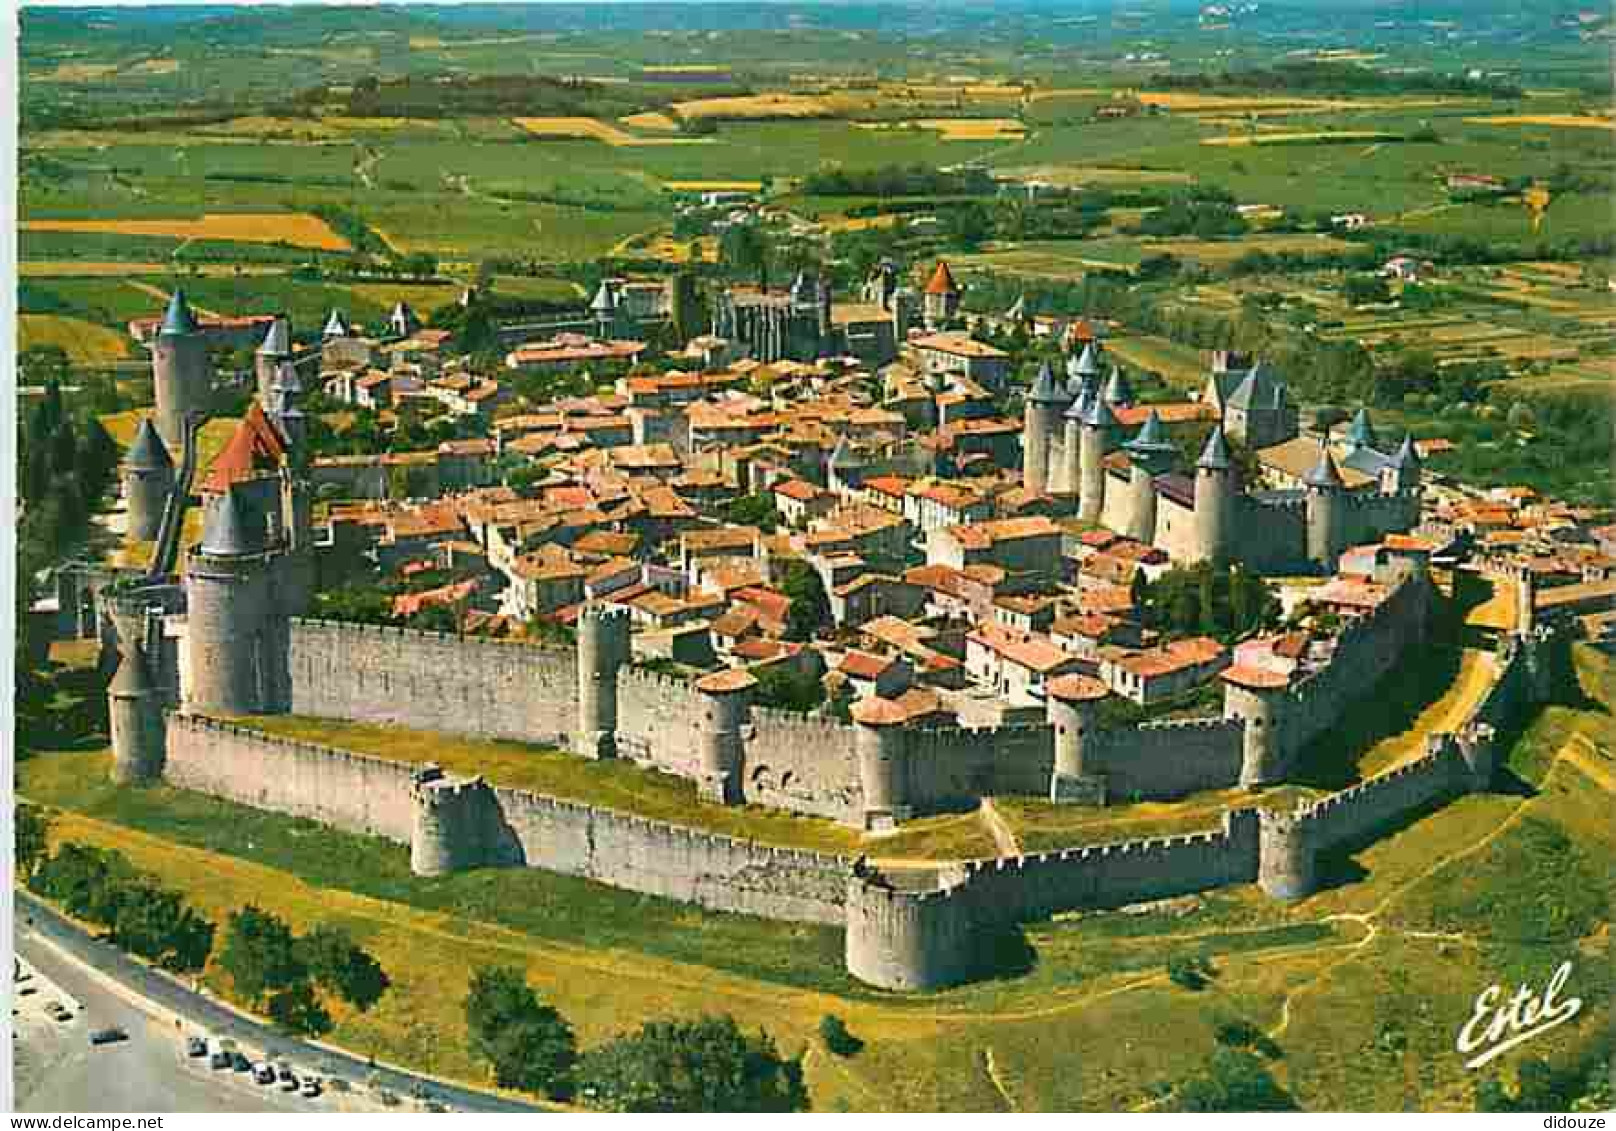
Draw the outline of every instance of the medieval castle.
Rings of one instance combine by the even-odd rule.
[[[1377,452],[1364,414],[1349,440],[1353,467],[1372,468],[1372,485],[1350,490],[1334,457],[1323,442],[1299,490],[1253,490],[1242,484],[1228,445],[1231,439],[1256,452],[1297,440],[1298,416],[1284,385],[1259,362],[1247,368],[1213,372],[1201,404],[1218,419],[1190,475],[1174,469],[1178,454],[1156,409],[1147,409],[1143,424],[1132,438],[1124,438],[1117,410],[1138,408],[1119,368],[1102,381],[1100,348],[1092,343],[1070,363],[1067,381],[1061,381],[1044,365],[1027,396],[1023,432],[1023,485],[1030,493],[1074,496],[1079,517],[1165,551],[1175,561],[1237,562],[1259,572],[1333,571],[1343,549],[1414,527],[1419,517],[1420,463],[1409,438],[1392,453]]]
[[[958,864],[919,877],[884,875],[859,860],[769,847],[328,748],[283,741],[229,721],[232,717],[285,712],[563,746],[584,759],[620,758],[691,780],[706,803],[764,806],[841,822],[872,833],[1001,793],[1092,804],[1285,782],[1305,749],[1423,640],[1432,588],[1421,552],[1390,552],[1375,570],[1388,598],[1338,633],[1327,663],[1289,678],[1237,666],[1224,672],[1221,715],[1121,728],[1102,727],[1095,710],[1105,688],[1082,674],[1051,680],[1043,722],[987,728],[913,725],[877,696],[854,703],[849,724],[754,706],[754,676],[728,668],[689,682],[634,667],[625,613],[585,606],[573,650],[306,618],[317,571],[296,379],[284,325],[273,324],[260,351],[259,397],[197,491],[205,501],[204,530],[178,575],[163,543],[177,539],[176,501],[194,488],[194,423],[206,410],[210,379],[194,320],[176,294],[154,348],[158,426],[142,428],[124,467],[132,531],[156,533],[160,547],[148,575],[104,588],[96,597],[118,665],[108,691],[117,782],[161,781],[407,844],[420,875],[495,864],[541,867],[721,910],[845,925],[848,970],[886,989],[928,989],[975,976],[985,934],[1064,909],[1121,905],[1228,884],[1256,882],[1276,898],[1300,898],[1319,884],[1319,857],[1373,835],[1386,821],[1450,793],[1486,787],[1492,775],[1494,729],[1552,685],[1550,637],[1532,624],[1531,599],[1495,657],[1492,688],[1475,715],[1411,762],[1294,812],[1232,810],[1216,832]],[[1408,522],[1419,469],[1405,454],[1382,456],[1384,489],[1366,503],[1345,494],[1328,453],[1300,502],[1249,496],[1235,487],[1221,427],[1211,434],[1189,494],[1175,488],[1154,416],[1125,448],[1127,476],[1108,466],[1112,408],[1088,354],[1064,391],[1044,372],[1028,406],[1028,484],[1047,485],[1053,450],[1061,487],[1079,492],[1083,509],[1187,558],[1305,561],[1326,569],[1367,524]],[[1268,439],[1285,432],[1284,393],[1251,369],[1227,398],[1252,412],[1239,425]],[[1067,421],[1062,444],[1050,444],[1055,418]]]

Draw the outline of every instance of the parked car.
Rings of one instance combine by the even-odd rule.
[[[220,1051],[213,1053],[209,1060],[211,1070],[229,1070],[232,1066],[232,1061],[229,1054]]]
[[[295,1093],[299,1091],[300,1083],[299,1079],[296,1075],[289,1072],[287,1075],[281,1078],[280,1085],[281,1090],[291,1093]]]
[[[205,1039],[195,1036],[187,1037],[185,1043],[186,1055],[191,1058],[207,1056],[208,1045]]]
[[[128,1034],[123,1028],[113,1026],[95,1030],[90,1035],[90,1042],[92,1046],[98,1046],[116,1043],[128,1040]]]
[[[276,1074],[273,1068],[267,1062],[258,1064],[253,1070],[253,1078],[259,1085],[270,1085],[275,1082]]]
[[[321,1094],[322,1088],[321,1080],[317,1077],[309,1076],[302,1079],[300,1091],[302,1096],[306,1098],[316,1098]]]
[[[328,1083],[328,1088],[334,1092],[347,1093],[351,1091],[352,1087],[350,1083],[347,1079],[340,1077],[333,1077]]]
[[[274,1066],[277,1078],[283,1082],[293,1076],[290,1066],[283,1062]]]
[[[240,1052],[234,1052],[229,1055],[231,1066],[235,1072],[244,1072],[251,1071],[252,1065],[248,1058]]]

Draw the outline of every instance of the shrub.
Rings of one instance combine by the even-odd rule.
[[[819,1034],[826,1049],[837,1056],[848,1057],[854,1055],[863,1048],[864,1042],[854,1036],[840,1018],[832,1014],[826,1014],[819,1023]]]

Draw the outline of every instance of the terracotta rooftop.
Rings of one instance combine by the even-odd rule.
[[[758,682],[750,673],[742,669],[730,669],[708,674],[696,681],[695,686],[699,691],[710,693],[736,692],[756,686]]]
[[[280,469],[288,455],[285,442],[265,414],[259,402],[254,400],[229,441],[215,458],[201,489],[206,493],[223,494],[232,484],[252,477],[255,472]]]
[[[1077,673],[1073,673],[1052,679],[1047,686],[1047,691],[1050,696],[1061,701],[1072,702],[1094,701],[1106,697],[1109,693],[1107,687],[1099,680]]]

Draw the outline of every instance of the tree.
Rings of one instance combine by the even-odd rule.
[[[114,908],[111,924],[111,941],[126,951],[154,962],[168,969],[191,971],[203,968],[211,951],[215,925],[186,905],[180,892],[160,887],[151,879],[143,877],[118,887],[113,898]]]
[[[675,345],[682,346],[701,333],[701,319],[694,275],[687,271],[680,271],[673,276],[670,303],[670,317]]]
[[[24,802],[17,802],[14,811],[14,858],[17,877],[25,882],[32,876],[37,865],[46,858],[48,851],[48,834],[50,818],[47,812],[38,806]]]
[[[1353,306],[1387,302],[1391,297],[1385,279],[1378,275],[1370,274],[1355,274],[1347,277],[1343,285],[1343,294]]]
[[[817,571],[804,562],[790,562],[787,567],[779,589],[791,602],[787,618],[785,638],[792,641],[808,641],[832,622],[831,609],[822,579]]]
[[[570,1026],[555,1009],[541,1003],[519,969],[508,967],[482,967],[474,973],[464,1007],[472,1055],[491,1064],[497,1084],[533,1092],[562,1093],[569,1087],[571,1071],[577,1060],[576,1038]]]
[[[761,230],[754,224],[734,224],[724,231],[719,242],[719,258],[726,271],[734,278],[756,278],[761,282],[767,277],[768,251],[767,242]]]
[[[333,1026],[329,1013],[319,1002],[309,981],[303,978],[271,994],[267,1003],[266,1012],[275,1023],[291,1033],[302,1035],[320,1036],[330,1031]]]
[[[720,512],[725,521],[735,525],[754,526],[771,533],[782,520],[770,493],[758,493],[738,497],[725,504]]]
[[[288,988],[307,977],[305,967],[299,958],[293,933],[286,923],[277,917],[250,904],[228,916],[225,941],[219,960],[220,966],[229,974],[236,989],[250,1003],[257,1004],[267,993]]]
[[[864,1046],[864,1042],[852,1034],[842,1019],[832,1014],[827,1014],[822,1019],[819,1026],[819,1035],[827,1051],[842,1057],[850,1057],[860,1051]]]
[[[390,980],[375,958],[356,944],[346,930],[334,925],[323,924],[296,940],[298,953],[311,978],[360,1010],[366,1010],[378,1000],[390,985]]]
[[[782,1058],[767,1033],[744,1034],[731,1017],[645,1023],[638,1032],[607,1042],[584,1057],[579,1070],[583,1094],[594,1106],[618,1112],[787,1112],[807,1110],[808,1097],[799,1060]]]
[[[1212,1055],[1202,1070],[1180,1084],[1175,1093],[1177,1110],[1184,1112],[1268,1112],[1297,1110],[1294,1101],[1274,1080],[1259,1058],[1250,1052],[1220,1047]]]
[[[53,856],[38,865],[32,880],[32,890],[62,905],[69,915],[97,924],[110,925],[117,910],[115,895],[117,884],[135,876],[135,871],[124,856],[119,852],[68,842],[60,845]]]

